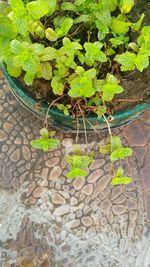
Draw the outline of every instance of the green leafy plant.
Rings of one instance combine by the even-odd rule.
[[[129,148],[124,148],[119,137],[112,135],[108,119],[109,111],[109,104],[113,102],[114,97],[124,91],[122,84],[122,72],[129,72],[135,70],[142,72],[149,66],[150,46],[150,26],[141,26],[145,17],[143,13],[137,21],[131,22],[130,12],[135,4],[135,0],[75,0],[71,2],[66,1],[48,0],[9,0],[9,5],[5,7],[4,3],[0,2],[0,61],[5,64],[10,75],[16,78],[23,77],[24,81],[27,86],[32,86],[35,79],[43,79],[49,82],[49,92],[53,100],[49,107],[55,106],[67,116],[72,116],[76,118],[82,117],[84,122],[87,114],[91,113],[99,118],[103,118],[108,126],[110,137],[108,144],[100,147],[99,152],[105,154],[109,153],[111,161],[121,160],[131,155],[133,151]],[[73,155],[66,158],[71,167],[68,177],[73,178],[77,176],[86,176],[87,174],[84,168],[88,166],[92,159],[87,155]],[[32,146],[45,151],[59,147],[59,140],[53,138],[49,134],[47,129],[42,129],[40,133],[40,139],[32,141]],[[116,173],[113,179],[114,184],[121,183],[125,184],[131,181],[131,178],[126,177],[122,177],[123,172],[120,168]],[[132,33],[135,37],[133,41]]]
[[[33,140],[31,143],[31,144],[34,148],[44,150],[42,151],[47,151],[49,150],[58,148],[60,145],[60,141],[51,137],[55,135],[55,132],[48,132],[47,128],[44,128],[40,130],[40,138],[36,140]]]
[[[67,175],[67,177],[72,179],[78,177],[83,177],[87,176],[87,171],[85,170],[86,166],[87,168],[92,161],[93,163],[93,158],[92,156],[84,155],[73,155],[71,156],[67,156],[66,159],[67,162],[70,166],[70,170]]]

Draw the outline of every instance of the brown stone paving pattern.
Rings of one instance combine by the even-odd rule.
[[[79,251],[81,255],[71,255],[71,247],[69,241],[72,235],[79,239],[91,235],[100,236],[101,243],[105,245],[112,240],[112,248],[116,247],[116,252],[119,243],[119,250],[125,246],[124,240],[127,241],[128,246],[144,237],[145,229],[147,229],[146,236],[149,233],[150,211],[150,110],[145,113],[141,118],[130,125],[115,131],[118,134],[122,136],[125,145],[129,145],[134,148],[134,156],[125,162],[126,174],[134,176],[134,182],[126,187],[122,186],[112,186],[110,182],[112,175],[112,167],[107,156],[105,157],[97,153],[100,137],[103,143],[104,132],[99,137],[94,134],[89,135],[89,147],[95,151],[97,160],[90,165],[90,171],[88,177],[84,179],[79,178],[73,181],[66,178],[66,174],[68,167],[65,161],[65,155],[71,151],[76,136],[69,134],[56,133],[62,141],[62,145],[59,149],[46,153],[35,151],[30,145],[30,141],[36,138],[38,132],[42,126],[42,123],[17,103],[10,91],[4,79],[1,76],[0,83],[1,84],[0,95],[0,186],[2,190],[17,192],[21,190],[20,202],[28,209],[39,209],[42,213],[43,218],[49,219],[51,223],[51,229],[45,224],[39,224],[34,222],[25,214],[19,231],[16,240],[10,239],[2,244],[4,249],[2,257],[5,264],[10,258],[4,250],[11,250],[17,253],[18,263],[8,264],[8,266],[21,267],[46,266],[59,267],[63,266],[76,267],[93,266],[82,262],[83,254]],[[108,255],[102,255],[103,259],[97,266],[103,266],[107,267],[106,259],[108,259],[108,267],[126,266],[131,267],[135,265],[121,265],[121,260],[116,261]],[[137,254],[138,250],[130,256],[130,250],[127,255],[131,258],[131,262],[140,261]],[[84,151],[85,147],[83,135],[79,139]],[[96,262],[92,255],[88,263]],[[73,259],[65,259],[69,253]],[[85,256],[89,254],[88,247],[85,251]],[[120,240],[118,244],[114,245],[116,240]],[[64,238],[60,238],[64,233]]]

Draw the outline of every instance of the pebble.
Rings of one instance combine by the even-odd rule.
[[[68,205],[64,205],[55,209],[54,214],[56,216],[62,216],[68,213],[69,213],[70,209],[70,206]]]
[[[79,226],[80,222],[80,220],[78,219],[74,219],[76,220],[72,220],[67,223],[66,222],[66,227],[72,229],[70,228],[75,228]]]
[[[84,218],[83,216],[81,220],[83,224],[85,227],[90,227],[92,225],[93,221],[91,218],[92,217],[86,216]]]
[[[73,185],[75,190],[79,190],[82,189],[83,185],[85,184],[85,180],[82,178],[76,178],[73,183]]]
[[[103,190],[105,190],[108,185],[112,179],[112,176],[110,174],[103,176],[98,182],[98,186]]]
[[[6,140],[7,136],[3,130],[0,130],[0,142],[2,142]]]
[[[49,160],[45,162],[47,163],[45,163],[47,167],[53,167],[59,163],[59,157],[56,157],[52,158]]]
[[[57,193],[52,196],[52,200],[53,204],[60,205],[62,205],[66,203],[66,200],[59,194]]]
[[[67,148],[73,146],[73,139],[71,138],[66,138],[62,141],[62,145]]]
[[[11,133],[11,131],[12,131],[14,126],[12,126],[14,125],[8,122],[5,122],[3,126],[3,128],[7,133]]]
[[[44,187],[39,187],[35,188],[35,190],[33,192],[33,196],[36,198],[38,198],[45,194],[48,190],[48,188]]]
[[[11,154],[10,158],[12,162],[17,162],[20,158],[20,149],[19,148],[17,149]]]
[[[112,208],[113,211],[115,215],[120,215],[126,212],[126,206],[120,205],[114,205]]]
[[[73,206],[78,204],[78,202],[76,198],[75,197],[71,197],[70,201],[70,205]]]
[[[89,183],[95,183],[103,174],[103,170],[101,169],[97,169],[99,170],[96,170],[90,174],[87,180]]]
[[[101,209],[104,213],[108,211],[108,209],[109,211],[112,206],[112,204],[110,200],[109,199],[106,199],[101,203],[100,207]]]
[[[118,198],[122,193],[122,187],[121,186],[117,186],[113,188],[111,196],[111,200],[114,200]]]
[[[93,192],[93,185],[92,184],[88,184],[83,187],[82,192],[86,195],[90,196]]]
[[[30,160],[31,156],[31,154],[30,150],[28,146],[23,146],[22,149],[23,155],[25,160],[28,160],[26,161]]]
[[[49,180],[55,180],[59,178],[60,178],[61,172],[62,174],[62,170],[59,166],[55,166],[52,170],[49,177]]]
[[[95,170],[101,167],[105,164],[105,160],[103,159],[98,159],[100,160],[95,160],[91,163],[90,168],[90,170]]]

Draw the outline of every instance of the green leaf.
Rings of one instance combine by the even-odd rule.
[[[16,67],[7,65],[7,70],[11,77],[12,76],[16,78],[20,76],[22,71],[21,68],[22,67]]]
[[[46,36],[46,38],[50,41],[56,41],[58,38],[58,36],[56,32],[51,28],[47,28],[45,32]]]
[[[94,62],[96,61],[103,62],[101,63],[106,62],[107,62],[107,58],[105,54],[98,48],[96,44],[90,43],[86,43],[85,42],[84,47],[86,51],[85,58],[85,63],[90,66],[94,65]]]
[[[64,2],[63,4],[62,2],[61,9],[62,10],[66,10],[70,11],[77,12],[78,10],[77,6],[72,3],[68,2]]]
[[[31,141],[31,144],[33,148],[40,149],[44,151],[49,151],[49,150],[58,148],[60,145],[60,141],[56,139],[37,139],[39,140],[35,140]]]
[[[38,20],[44,16],[47,15],[50,10],[49,3],[47,1],[41,0],[37,0],[35,1],[29,2],[26,6],[26,8],[30,15],[36,20]]]
[[[104,9],[109,9],[110,11],[114,11],[118,5],[118,1],[116,0],[101,0],[101,4]]]
[[[123,40],[122,40],[118,37],[114,38],[111,38],[110,41],[114,48],[115,47],[116,48],[118,46],[125,43],[124,42]]]
[[[123,175],[124,171],[122,168],[119,168],[116,173],[115,177],[121,177]]]
[[[87,172],[86,172],[83,170],[79,168],[73,168],[68,172],[67,176],[68,178],[73,179],[79,177],[83,177],[87,176]]]
[[[135,69],[135,65],[136,55],[133,53],[127,51],[127,52],[124,53],[120,55],[118,55],[115,57],[115,61],[119,63],[120,65],[121,63],[121,70],[124,71],[130,71]]]
[[[100,146],[99,151],[100,153],[104,155],[112,153],[111,152],[111,144],[107,144],[109,145]]]
[[[57,104],[57,108],[62,111],[63,111],[64,115],[69,116],[69,113],[68,106],[66,106],[63,104]]]
[[[48,139],[49,135],[48,129],[46,128],[42,128],[39,133],[40,133],[40,134],[43,140],[44,139]]]
[[[67,18],[63,18],[61,24],[61,30],[62,30],[64,34],[68,33],[68,32],[72,26],[73,24],[73,19],[69,17],[65,17]]]
[[[48,15],[51,16],[57,9],[57,0],[43,0],[48,3],[49,7],[49,11]]]
[[[115,185],[123,184],[126,185],[132,182],[134,180],[130,177],[126,176],[122,177],[117,178],[117,177],[112,179],[112,184]]]
[[[134,5],[134,3],[135,5],[134,0],[121,0],[120,3],[120,9],[122,13],[129,13]]]
[[[17,31],[13,23],[12,22],[7,16],[1,15],[0,18],[0,39],[4,40],[8,39],[9,40],[15,39],[16,35],[17,35]]]
[[[48,47],[44,49],[40,57],[40,60],[43,61],[50,61],[54,59],[56,59],[57,55],[57,50],[51,47]]]
[[[59,81],[58,77],[54,76],[52,79],[51,85],[53,89],[53,93],[56,95],[62,95],[64,90],[64,85]]]
[[[140,72],[144,72],[142,71],[149,66],[149,59],[148,55],[142,55],[138,54],[135,60],[135,64],[137,68]]]
[[[10,46],[12,53],[15,55],[19,54],[22,50],[21,43],[21,42],[15,39],[11,41]]]
[[[121,138],[118,136],[112,136],[112,151],[116,151],[114,150],[121,148],[122,146]]]
[[[123,158],[128,157],[132,155],[132,149],[130,148],[120,148],[118,149],[113,152],[112,152],[110,157],[111,161],[116,161],[120,159],[125,159]]]
[[[102,88],[103,94],[103,100],[108,101],[112,101],[112,100],[114,97],[114,95],[119,93],[123,92],[123,88],[119,85],[118,86],[118,82],[116,78],[114,78],[116,77],[110,74],[108,74],[107,77],[107,79],[105,83]]]
[[[78,77],[72,80],[70,83],[71,88],[68,93],[70,97],[90,97],[94,95],[95,93],[95,89],[93,88],[92,79],[88,77],[84,76],[86,77]]]
[[[138,31],[141,27],[143,20],[145,16],[145,14],[143,13],[140,18],[135,24],[134,22],[131,28],[132,28],[132,31]]]
[[[26,72],[25,76],[24,77],[24,83],[25,81],[26,85],[31,86],[33,83],[33,81],[35,77],[35,75],[29,72]]]
[[[112,22],[110,26],[110,27],[113,32],[118,34],[118,35],[127,33],[129,30],[129,26],[130,26],[133,24],[129,22],[125,22],[123,18],[124,17],[119,16],[118,17],[114,17],[112,20]]]
[[[24,4],[22,0],[16,0],[18,1],[14,0],[9,0],[9,3],[12,8],[14,13],[18,16],[22,16],[26,14],[26,10],[24,6]]]
[[[84,76],[88,78],[93,79],[96,77],[96,69],[93,68],[85,72]]]
[[[36,55],[37,56],[41,56],[45,50],[45,47],[41,44],[37,43],[33,43],[35,44],[32,44],[31,48],[32,50],[32,54]]]
[[[14,13],[13,20],[13,21],[16,26],[18,33],[19,33],[24,36],[27,36],[28,32],[28,24],[27,17],[25,16],[18,16],[15,14]]]
[[[96,14],[97,19],[104,25],[109,26],[111,24],[112,18],[109,10],[107,8],[106,10],[102,10]]]
[[[109,30],[108,26],[104,24],[100,21],[97,20],[96,22],[95,20],[96,26],[97,27],[99,31],[98,32],[98,38],[100,41],[104,39],[109,32]]]
[[[41,66],[41,71],[42,77],[46,80],[51,80],[52,76],[52,67],[50,63],[48,62],[44,62],[46,63],[42,63]]]
[[[27,71],[25,72],[30,72],[31,74],[35,74],[37,71],[38,73],[38,69],[40,65],[39,66],[39,61],[33,58],[31,54],[30,58],[29,56],[28,59],[22,62],[22,66],[23,70]]]

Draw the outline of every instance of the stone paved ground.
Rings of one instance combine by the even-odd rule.
[[[150,143],[150,110],[145,113],[139,120],[115,132],[122,136],[125,145],[129,145],[134,148],[134,156],[128,160],[124,164],[128,174],[134,177],[133,183],[127,186],[112,186],[110,182],[112,169],[107,156],[97,155],[96,161],[90,165],[90,172],[87,179],[77,179],[73,181],[66,178],[67,167],[64,156],[71,151],[75,135],[56,133],[62,141],[62,146],[54,151],[46,153],[34,150],[30,145],[30,141],[36,137],[43,124],[17,103],[1,74],[0,83],[0,267],[92,267],[150,267]],[[93,133],[89,137],[89,147],[97,151],[99,137],[103,141],[105,134],[98,137]],[[84,140],[81,135],[80,141],[84,150]]]

